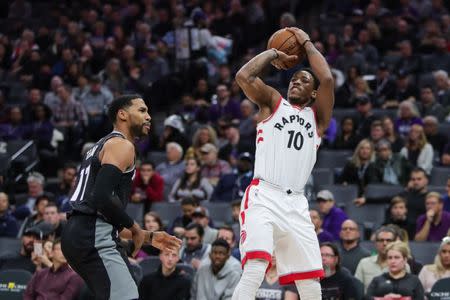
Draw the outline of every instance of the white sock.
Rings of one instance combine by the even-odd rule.
[[[244,267],[244,270],[239,283],[233,293],[232,300],[242,300],[255,299],[257,291],[261,284],[264,279],[265,273],[268,266],[268,262],[264,260],[253,259],[247,261]]]
[[[300,296],[300,300],[318,300],[322,299],[321,292],[321,286],[319,281],[315,279],[308,279],[306,280],[296,280],[295,283]]]

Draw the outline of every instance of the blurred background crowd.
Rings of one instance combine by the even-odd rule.
[[[427,295],[438,280],[450,276],[450,119],[450,4],[442,0],[344,0],[340,1],[238,0],[109,0],[44,1],[6,0],[0,2],[0,293],[25,293],[25,300],[65,293],[62,299],[89,299],[89,292],[80,278],[67,266],[58,241],[64,226],[79,162],[95,141],[112,129],[106,115],[108,105],[118,94],[140,93],[149,107],[152,118],[152,134],[137,143],[138,166],[128,212],[148,230],[165,230],[185,240],[180,254],[164,253],[146,246],[130,261],[143,299],[229,299],[240,276],[239,221],[240,201],[253,176],[257,107],[244,96],[233,76],[244,63],[263,50],[271,33],[283,27],[297,26],[308,32],[315,46],[327,59],[335,79],[335,107],[332,121],[322,141],[316,165],[305,191],[310,202],[311,216],[319,238],[326,277],[321,281],[323,299],[371,299],[392,293],[419,299]],[[298,299],[295,288],[278,285],[275,259],[256,299]],[[264,71],[264,81],[285,95],[292,73],[308,64],[306,60],[291,70],[277,71],[271,67]],[[17,291],[1,287],[12,278],[17,281]]]

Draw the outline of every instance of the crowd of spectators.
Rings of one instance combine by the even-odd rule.
[[[0,270],[22,269],[34,274],[24,294],[26,300],[59,294],[65,299],[74,299],[82,290],[83,282],[67,265],[61,251],[59,241],[76,179],[77,165],[90,146],[112,128],[105,114],[108,104],[120,93],[140,93],[148,105],[153,119],[151,135],[137,143],[138,165],[132,188],[130,203],[143,206],[144,227],[149,230],[165,230],[185,240],[180,254],[161,252],[147,245],[130,262],[138,270],[144,261],[160,256],[161,264],[156,271],[139,278],[141,299],[229,299],[241,273],[239,246],[239,202],[253,176],[257,115],[257,107],[244,96],[233,76],[245,62],[264,49],[269,35],[281,27],[298,26],[306,30],[315,46],[327,59],[335,79],[335,111],[319,151],[350,153],[341,168],[332,168],[334,185],[342,187],[356,186],[357,193],[343,205],[332,191],[318,188],[323,183],[312,175],[305,190],[311,205],[310,214],[318,235],[326,276],[321,282],[324,299],[360,299],[365,294],[370,298],[396,294],[421,300],[439,278],[450,277],[450,221],[450,6],[443,0],[382,1],[378,0],[341,1],[179,0],[116,0],[41,1],[9,0],[0,2],[0,162],[5,149],[17,142],[33,140],[39,163],[20,177],[9,168],[0,167],[0,237],[20,238],[21,246],[0,254]],[[295,287],[278,286],[275,257],[256,299],[299,299]],[[422,266],[408,247],[408,240],[440,243],[434,264]],[[362,208],[384,204],[386,217],[370,228],[350,213],[349,206]],[[308,63],[304,61],[298,66],[287,71],[264,70],[265,81],[284,94],[292,73]],[[367,187],[374,184],[402,187],[399,193],[373,198],[367,192]],[[230,205],[228,223],[212,218],[207,206],[214,203]],[[180,214],[171,220],[163,220],[154,207],[166,203]],[[429,183],[436,169],[446,170],[441,186],[433,186]],[[373,239],[373,247],[367,250],[358,242],[363,239]]]

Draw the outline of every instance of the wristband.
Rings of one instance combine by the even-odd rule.
[[[279,57],[279,55],[276,49],[272,48],[272,49],[275,53],[276,54],[276,58],[274,59],[278,59]]]
[[[306,40],[302,43],[302,47],[305,47],[305,45],[307,42],[311,42],[312,41],[308,39]]]

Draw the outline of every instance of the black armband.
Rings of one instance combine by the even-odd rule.
[[[122,174],[121,170],[115,166],[110,164],[103,164],[97,175],[93,191],[93,200],[96,208],[102,215],[106,217],[109,222],[116,227],[119,228],[123,227],[128,228],[132,227],[134,223],[133,219],[127,215],[124,208],[120,207],[113,202],[113,190],[119,185]]]

